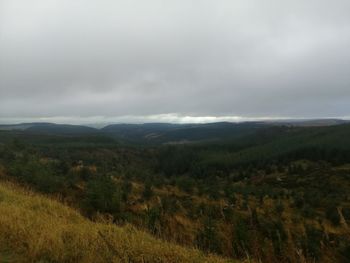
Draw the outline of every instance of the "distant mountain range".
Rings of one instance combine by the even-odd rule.
[[[296,119],[294,120],[283,120],[270,122],[277,125],[283,125],[296,126],[307,127],[326,126],[330,126],[343,124],[350,123],[350,121],[349,120],[335,119],[319,119],[301,120]]]
[[[261,129],[278,126],[297,127],[311,127],[334,126],[349,123],[349,121],[337,119],[318,119],[316,120],[286,120],[258,122],[245,122],[237,123],[223,122],[200,124],[181,124],[159,123],[131,124],[112,124],[99,129],[81,125],[56,124],[52,123],[26,123],[6,125],[0,125],[0,131],[20,131],[27,134],[62,135],[66,136],[89,135],[104,135],[120,141],[131,143],[162,144],[166,143],[171,144],[178,144],[191,142],[216,141],[226,139],[233,139],[243,135],[248,135]]]
[[[42,122],[44,123],[26,123],[6,125],[0,125],[0,130],[19,130],[23,131],[36,133],[55,134],[80,134],[93,133],[97,133],[100,131],[97,129],[80,125],[58,124],[50,123],[46,123]]]

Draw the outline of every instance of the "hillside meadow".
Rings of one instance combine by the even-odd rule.
[[[121,227],[111,224],[107,221],[102,219],[98,222],[92,222],[84,218],[76,211],[56,201],[41,195],[33,193],[8,182],[0,182],[0,262],[7,262],[135,262],[208,262],[219,263],[228,261],[216,256],[207,256],[195,249],[187,249],[180,246],[158,240],[149,235],[130,226]]]

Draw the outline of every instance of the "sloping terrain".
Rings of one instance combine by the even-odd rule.
[[[102,221],[97,223],[87,220],[74,210],[58,202],[22,189],[10,183],[0,182],[0,262],[128,262],[226,262],[222,259],[214,256],[206,256],[202,253],[193,249],[186,249],[182,247],[158,240],[143,232],[137,230],[131,226],[119,227]]]

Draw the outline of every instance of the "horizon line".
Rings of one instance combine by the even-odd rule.
[[[350,117],[341,116],[323,117],[253,117],[231,116],[183,116],[175,114],[162,114],[158,115],[138,116],[120,116],[116,117],[96,116],[85,117],[75,116],[71,116],[67,117],[63,116],[47,117],[6,117],[0,118],[0,125],[10,125],[31,124],[35,123],[42,124],[46,123],[55,124],[80,125],[100,125],[123,124],[150,124],[154,123],[171,124],[201,124],[218,123],[222,122],[231,123],[258,122],[265,122],[306,121],[328,120],[349,121]]]

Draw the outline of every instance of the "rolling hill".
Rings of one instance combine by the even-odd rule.
[[[322,131],[328,128],[336,127],[346,125],[348,121],[333,119],[327,119],[323,120],[300,120],[257,122],[246,122],[236,123],[224,122],[200,124],[181,124],[159,123],[131,124],[116,124],[108,125],[100,129],[90,127],[81,125],[74,125],[47,123],[26,123],[10,125],[0,125],[0,131],[13,133],[16,132],[25,136],[69,136],[73,137],[80,136],[97,136],[108,137],[123,143],[155,145],[160,144],[180,144],[191,143],[214,142],[225,142],[229,140],[234,140],[249,136],[254,136],[267,130],[266,134],[274,134],[277,129],[287,130],[291,128],[295,130],[302,131],[306,130],[311,131],[315,128]]]
[[[104,127],[101,131],[115,138],[125,140],[129,142],[148,143],[152,143],[156,144],[163,143],[184,143],[193,142],[214,141],[232,138],[245,134],[251,133],[260,128],[264,127],[265,125],[261,123],[250,122],[246,123],[235,123],[222,122],[218,123],[198,124],[172,124],[158,123],[136,124],[117,124]]]
[[[25,123],[9,125],[0,125],[0,130],[5,131],[23,131],[31,133],[50,134],[65,135],[69,135],[80,134],[78,135],[99,133],[99,130],[94,128],[81,125],[58,124],[52,123],[43,123],[40,122],[36,123]]]

